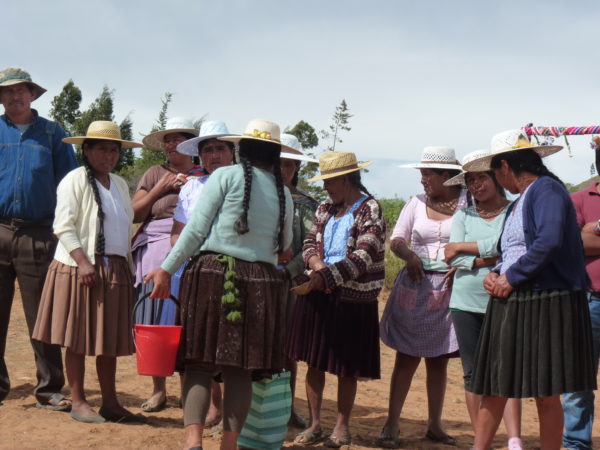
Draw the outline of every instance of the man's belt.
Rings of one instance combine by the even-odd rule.
[[[53,223],[53,219],[49,218],[32,220],[27,220],[15,218],[0,217],[0,224],[7,225],[14,228],[19,228],[42,227],[51,227]]]

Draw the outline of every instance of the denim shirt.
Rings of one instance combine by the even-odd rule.
[[[61,142],[66,135],[65,131],[56,123],[40,117],[36,111],[32,110],[35,117],[34,121],[22,135],[19,129],[4,115],[0,116],[0,218],[14,218],[28,220],[50,219],[54,217],[54,210],[56,206],[56,189],[61,179],[70,171],[78,166],[72,145]]]

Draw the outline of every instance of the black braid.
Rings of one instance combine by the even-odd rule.
[[[370,192],[367,189],[362,183],[361,178],[360,171],[355,171],[347,174],[346,175],[348,180],[352,186],[356,188],[360,191],[369,196],[371,196]]]
[[[248,219],[248,211],[250,199],[252,182],[252,167],[249,161],[245,155],[243,156],[240,155],[240,162],[242,166],[244,174],[244,192],[242,208],[243,207],[242,213],[234,224],[234,228],[239,235],[249,232]]]
[[[283,236],[285,216],[285,206],[284,184],[282,178],[281,171],[280,152],[273,152],[273,169],[276,182],[276,185],[279,203],[279,227],[277,249],[277,253],[280,254],[284,251],[283,246]]]
[[[564,186],[564,184],[561,179],[549,170],[544,164],[540,155],[532,149],[527,149],[523,150],[517,150],[499,154],[494,157],[491,162],[491,169],[499,169],[501,166],[501,161],[505,160],[514,173],[518,175],[525,172],[540,176],[549,176]]]
[[[96,241],[96,247],[95,252],[100,255],[103,255],[105,251],[104,219],[105,215],[102,206],[102,204],[97,184],[90,165],[84,152],[82,152],[82,160],[86,173],[89,182],[93,192],[95,201],[96,201],[98,208],[98,219],[100,224],[99,229],[98,235]]]

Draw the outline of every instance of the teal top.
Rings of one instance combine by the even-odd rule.
[[[449,308],[479,313],[485,313],[489,297],[483,286],[483,280],[493,267],[472,268],[476,257],[472,255],[460,254],[451,261],[451,265],[457,268],[454,279]],[[484,258],[497,256],[497,243],[502,231],[508,204],[502,212],[491,221],[487,221],[481,218],[477,212],[475,206],[470,206],[455,213],[450,236],[450,242],[477,242],[480,257]]]
[[[177,242],[161,266],[166,271],[172,274],[191,256],[204,250],[227,255],[249,262],[261,261],[276,265],[278,256],[276,250],[279,225],[279,204],[274,174],[252,166],[252,184],[248,215],[249,233],[239,235],[233,228],[243,209],[242,205],[244,194],[244,180],[243,169],[241,165],[221,167],[211,174],[202,191],[201,200],[193,211],[190,220],[183,230]],[[292,242],[293,204],[290,192],[284,186],[285,202],[285,217],[283,235],[283,248],[287,249]]]

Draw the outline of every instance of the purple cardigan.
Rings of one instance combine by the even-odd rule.
[[[516,261],[506,272],[507,281],[514,287],[527,287],[537,291],[542,290],[563,289],[571,291],[588,291],[588,280],[585,269],[583,246],[573,204],[568,192],[560,183],[548,176],[541,176],[530,188],[523,204],[523,220],[525,241],[527,252]],[[511,213],[514,203],[508,208],[507,217]],[[499,239],[498,248],[501,254],[501,239]]]

